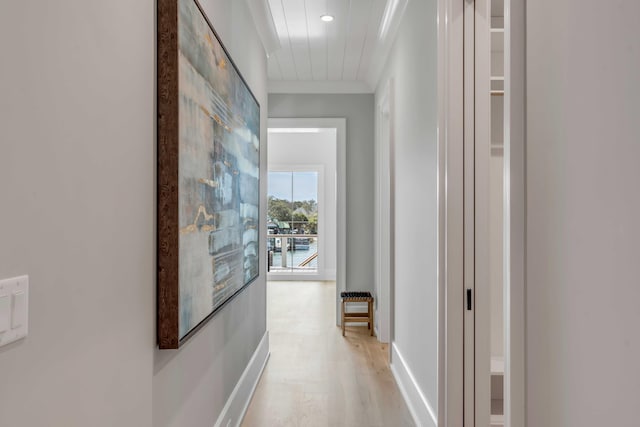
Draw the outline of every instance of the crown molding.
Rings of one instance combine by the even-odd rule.
[[[378,53],[371,62],[369,69],[366,75],[365,79],[370,87],[377,88],[381,76],[396,39],[400,25],[407,7],[409,0],[387,0],[382,22],[378,31]]]
[[[374,88],[364,81],[346,81],[342,80],[334,81],[325,80],[319,81],[293,81],[269,80],[268,85],[268,92],[276,94],[367,94],[374,93]]]
[[[267,0],[245,0],[263,45],[267,57],[280,48],[280,40],[275,25],[269,4]]]

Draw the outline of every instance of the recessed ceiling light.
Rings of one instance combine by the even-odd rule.
[[[326,14],[320,17],[321,20],[325,22],[330,22],[334,20],[334,16]]]

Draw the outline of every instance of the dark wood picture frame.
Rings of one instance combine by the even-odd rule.
[[[179,329],[180,313],[180,235],[179,212],[180,203],[179,174],[180,127],[179,110],[179,2],[184,0],[158,0],[157,29],[157,124],[158,128],[157,181],[157,336],[159,349],[177,349],[192,336],[218,312],[259,276],[259,249],[258,254],[257,273],[202,320],[181,338]],[[227,60],[258,107],[258,141],[260,130],[260,104],[239,71],[198,1],[190,0],[195,4],[225,54]],[[260,248],[259,218],[257,228],[258,234],[257,243]],[[259,172],[258,174],[258,192],[260,187]],[[258,200],[258,213],[260,208]]]

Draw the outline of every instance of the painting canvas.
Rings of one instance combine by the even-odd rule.
[[[159,0],[158,50],[159,54],[158,77],[159,138],[158,163],[158,337],[160,348],[176,348],[226,303],[257,277],[259,270],[259,161],[260,108],[258,103],[224,48],[199,4],[194,0]]]

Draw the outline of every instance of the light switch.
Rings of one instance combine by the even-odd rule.
[[[22,326],[25,322],[26,314],[26,295],[24,291],[13,292],[11,326],[12,329],[17,329]]]
[[[26,337],[28,333],[28,310],[29,288],[29,280],[28,276],[22,276],[9,279],[0,280],[0,347],[19,340]]]
[[[0,333],[3,333],[9,330],[9,322],[11,310],[11,306],[10,299],[8,295],[0,295]]]

